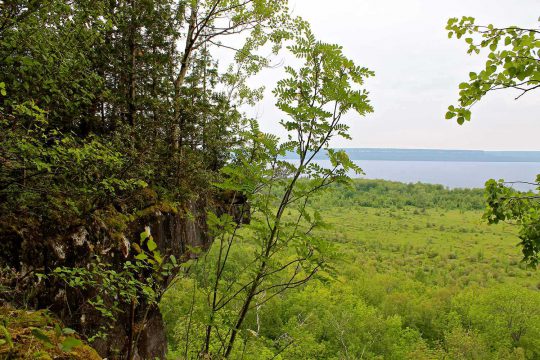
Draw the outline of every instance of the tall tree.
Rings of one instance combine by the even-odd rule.
[[[318,213],[309,209],[309,202],[316,193],[335,182],[347,182],[347,171],[361,171],[345,154],[328,148],[330,140],[335,137],[348,137],[348,126],[342,122],[344,113],[353,112],[364,115],[372,111],[366,92],[362,87],[364,79],[374,74],[368,69],[358,66],[343,55],[341,47],[317,41],[308,29],[287,48],[301,63],[300,68],[286,67],[286,78],[278,82],[274,92],[277,98],[277,106],[287,117],[279,123],[290,133],[287,141],[281,142],[275,135],[262,133],[253,122],[253,131],[244,133],[246,145],[236,151],[230,164],[223,169],[225,176],[219,187],[236,195],[230,200],[228,208],[238,207],[239,196],[246,196],[250,205],[251,223],[245,226],[228,212],[209,216],[210,227],[216,239],[212,249],[215,256],[209,257],[199,286],[207,294],[205,333],[199,336],[200,349],[191,347],[191,352],[202,352],[205,356],[230,358],[239,355],[236,344],[247,332],[245,324],[252,312],[258,312],[263,304],[287,290],[301,286],[326,267],[326,258],[331,255],[328,244],[313,233],[324,224]],[[250,258],[243,261],[245,267],[239,271],[231,261],[232,254],[243,238],[250,238],[249,244],[255,244]],[[332,165],[329,170],[321,167],[312,161],[319,152],[327,152]],[[300,156],[299,164],[292,164],[282,159],[288,151],[296,152]],[[249,209],[242,205],[237,212],[241,220]],[[186,342],[186,357],[189,357],[189,346]],[[225,327],[217,320],[224,318]]]

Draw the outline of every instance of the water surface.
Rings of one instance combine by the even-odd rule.
[[[491,178],[509,181],[525,181],[532,182],[540,172],[540,162],[473,162],[451,161],[396,161],[374,160],[355,160],[354,162],[362,168],[367,175],[359,177],[370,179],[380,179],[410,183],[418,182],[443,185],[450,188],[481,188],[487,180]],[[330,167],[330,160],[315,160],[320,166]],[[520,184],[513,187],[522,190],[530,189],[531,186]],[[358,177],[351,172],[350,176]]]

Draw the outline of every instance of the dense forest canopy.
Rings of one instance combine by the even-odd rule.
[[[3,1],[0,22],[1,117],[0,226],[3,265],[2,272],[3,300],[17,306],[47,308],[84,335],[103,356],[163,357],[166,351],[162,320],[157,304],[176,276],[184,272],[182,264],[216,242],[225,255],[218,259],[213,301],[201,354],[229,357],[257,294],[274,288],[276,294],[309,280],[324,263],[317,241],[309,234],[321,221],[305,210],[310,195],[332,183],[345,181],[348,169],[359,170],[342,151],[327,150],[334,169],[324,169],[314,164],[312,155],[327,149],[332,137],[348,137],[348,128],[340,119],[350,110],[362,115],[372,111],[362,80],[374,74],[344,56],[340,46],[317,41],[304,20],[290,16],[286,1],[247,0],[165,1],[27,1]],[[287,142],[260,131],[257,124],[239,111],[241,105],[259,100],[262,90],[248,88],[246,80],[269,64],[269,59],[258,53],[263,48],[275,54],[285,45],[288,52],[299,60],[296,67],[286,66],[286,77],[275,84],[274,95],[286,118],[280,123],[290,134]],[[253,277],[245,284],[229,284],[220,277],[243,224],[263,248],[253,253]],[[225,310],[238,313],[226,337],[227,346],[215,347],[216,337],[224,341],[212,321]],[[225,68],[217,62],[216,49],[226,49],[234,53],[234,62]],[[283,264],[280,253],[289,246],[297,247],[297,260]],[[281,219],[289,206],[301,206],[296,224]],[[298,267],[291,281],[282,283],[274,279],[293,264]],[[288,151],[295,151],[302,159],[297,167],[280,159]],[[225,285],[232,294],[224,293],[223,303],[215,301]],[[313,181],[297,181],[308,175]]]

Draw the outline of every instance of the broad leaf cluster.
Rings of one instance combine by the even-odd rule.
[[[467,52],[478,54],[483,50],[488,52],[484,69],[477,72],[470,72],[468,81],[459,84],[459,93],[458,106],[450,106],[446,115],[447,120],[455,117],[460,125],[469,120],[471,116],[470,107],[485,96],[489,92],[502,89],[516,89],[519,94],[516,99],[535,89],[540,88],[540,29],[529,28],[522,28],[514,26],[500,28],[490,24],[486,26],[476,24],[473,17],[464,17],[460,19],[452,18],[448,20],[447,28],[449,38],[455,35],[459,39],[464,37],[469,47]]]

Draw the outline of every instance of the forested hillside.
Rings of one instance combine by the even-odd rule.
[[[328,223],[328,227],[319,231],[319,235],[332,243],[331,267],[300,289],[272,298],[266,293],[259,294],[259,306],[247,321],[247,330],[234,358],[257,359],[537,359],[540,355],[540,278],[538,273],[524,264],[517,244],[516,229],[511,225],[489,226],[482,221],[483,190],[447,190],[440,186],[420,184],[404,184],[381,181],[356,180],[351,187],[335,186],[312,203]],[[204,263],[193,262],[195,279],[185,279],[174,285],[161,304],[166,322],[172,358],[192,358],[198,350],[207,306],[204,300],[210,290],[206,285]],[[246,264],[249,252],[257,245],[246,241],[234,254],[227,276],[235,277]],[[229,313],[224,313],[215,325],[226,331]],[[218,255],[213,251],[207,256],[214,257]]]

